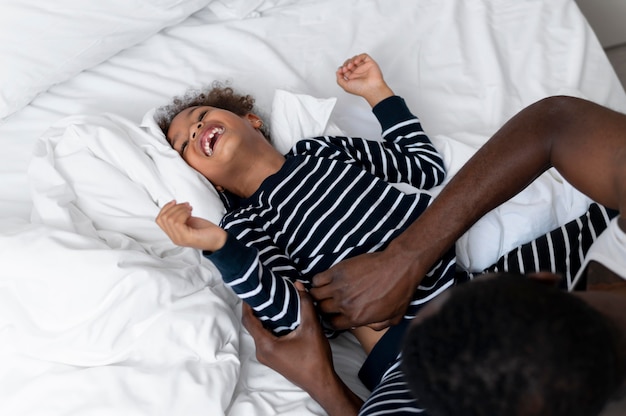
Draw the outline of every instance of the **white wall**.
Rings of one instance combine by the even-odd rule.
[[[626,0],[576,0],[579,7],[585,16],[594,30],[603,47],[608,47],[626,43]]]

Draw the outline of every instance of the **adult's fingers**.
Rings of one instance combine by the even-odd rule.
[[[242,323],[254,340],[257,358],[262,364],[267,364],[266,357],[267,355],[272,353],[275,344],[278,340],[278,337],[264,327],[259,319],[255,316],[251,307],[243,301],[242,306]]]
[[[381,322],[369,324],[367,326],[372,329],[376,331],[379,331],[389,327],[397,324],[401,321],[402,317],[403,316],[398,316],[393,319],[386,320]]]
[[[295,285],[296,288],[300,297],[301,305],[301,327],[308,327],[308,325],[315,325],[315,326],[319,324],[317,312],[315,308],[315,304],[313,299],[309,293],[306,290],[304,286],[301,282],[296,282]]]

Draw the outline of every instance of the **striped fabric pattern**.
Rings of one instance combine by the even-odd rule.
[[[618,211],[612,210],[593,202],[586,213],[540,237],[511,251],[499,259],[497,263],[482,273],[502,271],[521,273],[530,273],[540,271],[550,271],[561,274],[564,278],[561,287],[566,290],[584,289],[584,281],[576,285],[572,280],[580,268],[584,257],[592,244],[607,227],[611,219],[618,215]],[[419,400],[412,397],[400,368],[401,354],[388,369],[361,409],[359,416],[404,415],[416,415],[427,416],[428,412],[419,404]]]
[[[510,271],[522,273],[531,273],[537,271],[548,271],[559,274],[563,277],[561,288],[568,290],[584,289],[585,281],[574,282],[574,278],[578,272],[589,249],[598,236],[607,228],[611,219],[617,215],[618,211],[610,209],[593,202],[586,213],[540,237],[511,251],[499,259],[497,263],[486,270],[486,272]]]
[[[430,203],[430,196],[425,193],[406,195],[388,182],[404,182],[426,189],[441,183],[445,176],[443,161],[423,130],[419,121],[408,109],[401,97],[391,97],[373,109],[383,129],[383,141],[376,141],[347,137],[321,137],[302,140],[293,148],[281,170],[267,179],[252,197],[239,201],[239,208],[227,214],[220,225],[234,237],[221,251],[208,256],[219,269],[225,282],[243,299],[250,304],[266,325],[278,333],[290,331],[299,325],[299,299],[292,283],[298,280],[310,285],[313,276],[342,260],[364,253],[379,251],[416,219]],[[452,284],[455,269],[454,252],[450,251],[430,272],[416,291],[415,299],[406,316],[412,318],[421,304]],[[229,253],[247,250],[250,263],[246,267],[232,266]]]
[[[277,333],[288,332],[299,325],[299,299],[291,282],[299,280],[309,285],[313,276],[342,260],[363,253],[381,250],[419,216],[431,201],[427,194],[405,195],[391,186],[387,182],[407,182],[424,189],[439,184],[445,175],[441,159],[422,130],[418,119],[412,116],[401,99],[394,97],[373,110],[383,127],[383,142],[344,137],[321,137],[300,141],[290,153],[283,169],[265,181],[257,193],[247,200],[239,201],[239,207],[226,215],[221,225],[229,231],[229,239],[224,248],[214,253],[205,253],[221,271],[225,282],[241,297],[253,307],[262,320]],[[487,271],[527,272],[549,270],[563,274],[569,288],[583,257],[592,243],[616,213],[594,203],[587,214],[505,255]],[[402,374],[399,357],[386,372],[360,411],[360,415],[423,415],[428,414],[410,394]],[[422,305],[455,283],[455,258],[453,248],[430,271],[417,290],[404,319],[411,319]]]
[[[420,415],[427,416],[427,412],[412,395],[404,378],[404,373],[400,370],[401,361],[400,357],[396,362],[392,364],[385,374],[384,374],[380,383],[365,402],[359,413],[360,416],[405,415]]]

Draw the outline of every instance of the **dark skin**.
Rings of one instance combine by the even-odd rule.
[[[312,298],[307,294],[302,284],[298,282],[297,286],[301,301],[301,313],[302,323],[296,330],[284,336],[278,337],[264,328],[260,320],[255,316],[251,307],[243,303],[242,322],[255,341],[257,359],[262,363],[272,368],[283,375],[293,383],[309,393],[311,397],[319,403],[330,416],[336,415],[341,416],[356,415],[363,402],[341,379],[334,370],[330,345],[323,333]]]
[[[573,185],[599,203],[620,210],[618,225],[626,231],[626,116],[587,101],[566,97],[556,97],[543,100],[523,110],[500,129],[453,178],[422,216],[383,252],[360,256],[341,263],[316,277],[311,294],[320,301],[319,306],[327,313],[337,313],[332,322],[340,329],[369,322],[381,327],[399,320],[415,287],[432,264],[480,217],[517,193],[552,165]],[[276,370],[309,393],[331,415],[356,415],[361,404],[335,373],[328,352],[328,343],[316,321],[304,317],[316,315],[310,295],[301,290],[303,324],[288,336],[279,338],[266,331],[245,304],[243,324],[255,339],[258,360]],[[617,275],[599,263],[591,262],[587,268],[590,292],[576,294],[615,321],[626,335],[626,324],[623,298],[626,294],[626,276]],[[306,362],[310,364],[305,370],[292,364]],[[429,312],[427,306],[420,314]],[[440,303],[437,297],[431,304]]]
[[[302,301],[302,324],[296,330],[284,337],[277,337],[263,327],[261,322],[254,315],[250,307],[244,302],[242,320],[243,324],[255,340],[257,360],[274,369],[305,391],[324,408],[329,415],[357,415],[363,402],[347,386],[335,372],[330,351],[330,346],[321,329],[311,297],[301,285],[299,293]],[[579,297],[613,321],[626,339],[626,326],[624,293],[614,293],[607,291],[591,291],[587,292],[575,292],[574,296]],[[424,307],[416,317],[412,325],[417,325],[425,319],[438,312],[448,298],[448,292],[453,288],[444,292]],[[537,274],[528,276],[554,286],[560,277],[550,274]],[[624,391],[626,386],[622,386],[620,391]],[[294,366],[294,362],[298,362],[299,366]],[[490,278],[486,274],[483,278]]]
[[[314,277],[311,295],[318,301],[321,312],[332,315],[331,323],[339,329],[365,325],[380,329],[399,322],[414,290],[428,270],[467,229],[486,213],[515,195],[552,165],[571,183],[594,200],[604,205],[624,212],[626,207],[626,116],[590,102],[569,97],[552,97],[529,106],[504,125],[467,163],[461,171],[449,183],[426,211],[382,252],[362,255],[342,262]],[[626,229],[626,219],[622,213],[619,219],[620,228]],[[584,170],[580,164],[571,161],[584,161]]]

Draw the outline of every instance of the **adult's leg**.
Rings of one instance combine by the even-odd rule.
[[[576,289],[584,289],[584,282],[579,282],[575,288],[573,280],[577,274],[590,247],[595,240],[607,227],[611,219],[616,216],[618,212],[593,202],[586,213],[564,225],[553,230],[548,233],[505,254],[492,266],[486,269],[485,272],[516,272],[521,274],[545,271],[555,273],[563,276],[561,283],[563,289],[571,290]]]

